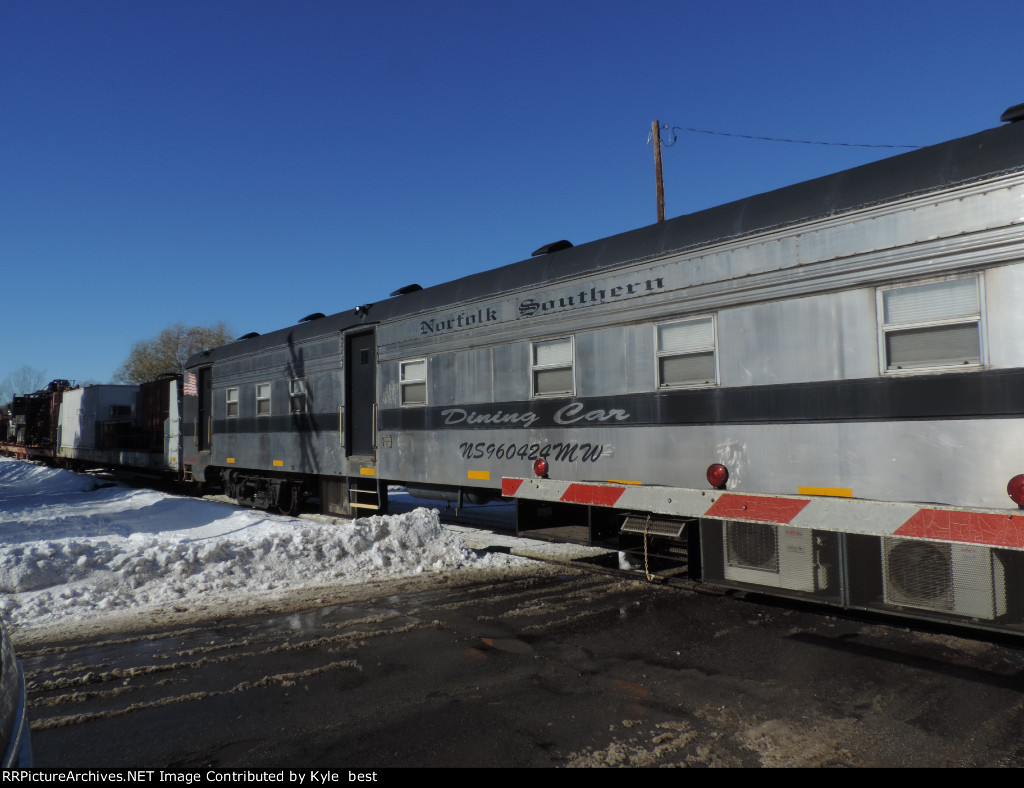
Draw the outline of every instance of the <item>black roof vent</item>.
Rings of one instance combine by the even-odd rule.
[[[1010,107],[1004,111],[1000,118],[1000,121],[1012,123],[1024,119],[1024,104],[1019,104]]]
[[[260,332],[250,332],[246,334],[239,337],[238,340],[244,340],[260,336]]]
[[[403,295],[424,289],[418,284],[414,283],[400,288],[389,294],[391,297]]]
[[[309,322],[320,319],[325,317],[324,313],[316,312],[306,316],[298,321],[300,323]]]
[[[573,244],[567,240],[560,240],[541,247],[531,254],[532,257],[538,256],[554,252],[573,247]]]

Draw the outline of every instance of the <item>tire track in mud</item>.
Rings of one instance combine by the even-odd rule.
[[[46,718],[32,723],[32,731],[64,727],[132,713],[144,709],[150,709],[173,704],[198,701],[269,686],[275,682],[283,685],[335,669],[346,668],[360,669],[359,663],[354,660],[343,660],[325,664],[313,669],[298,672],[278,674],[265,676],[256,681],[242,682],[226,690],[216,690],[190,693],[183,695],[163,697],[153,700],[130,704],[123,707],[96,712],[75,714]]]
[[[362,606],[328,605],[319,611],[279,616],[274,623],[226,620],[208,628],[189,626],[130,636],[68,644],[46,645],[23,651],[32,730],[41,731],[72,726],[175,704],[195,703],[221,696],[242,693],[276,684],[283,686],[329,671],[360,670],[359,651],[374,641],[408,634],[420,628],[446,628],[437,616],[457,615],[483,603],[491,613],[472,617],[485,629],[492,623],[523,632],[545,632],[575,621],[615,613],[621,582],[583,572],[569,572],[554,585],[526,577],[487,582],[459,589],[443,588],[424,591],[396,604],[402,609],[366,609]],[[481,639],[487,648],[509,649],[515,638]],[[301,669],[268,670],[267,663],[302,661]]]
[[[552,588],[550,584],[538,584],[529,579],[523,580],[518,579],[474,587],[470,593],[459,594],[457,598],[433,606],[435,610],[455,611],[472,607],[482,602],[500,609],[496,615],[507,616],[543,615],[545,611],[553,607],[562,608],[581,600],[590,602],[602,596],[619,592],[620,586],[609,583],[609,577],[586,573],[575,572],[564,575],[563,582]]]
[[[209,641],[209,631],[194,627],[129,638],[43,648],[24,652],[21,658],[25,669],[32,730],[38,732],[180,703],[188,703],[265,687],[275,683],[286,686],[303,678],[334,670],[359,669],[358,659],[329,659],[345,652],[353,652],[375,639],[406,633],[426,625],[402,613],[392,612],[320,625],[314,631],[298,637],[277,627],[253,634],[251,624],[241,623],[218,626],[215,633],[222,641]],[[313,664],[300,670],[266,672],[264,663],[305,654]],[[216,667],[218,676],[228,676],[230,685],[208,675]],[[182,686],[208,685],[202,689],[181,693]],[[197,638],[208,639],[204,644],[191,642]]]
[[[519,577],[479,578],[471,583],[438,578],[431,584],[376,586],[371,596],[345,597],[270,616],[164,628],[152,633],[36,647],[22,653],[29,682],[33,730],[39,732],[40,765],[325,765],[343,763],[416,766],[780,766],[1019,765],[1024,761],[1016,734],[1024,723],[1024,651],[945,635],[941,637],[802,610],[771,607],[568,569]]]

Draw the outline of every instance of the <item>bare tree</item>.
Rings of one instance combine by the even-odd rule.
[[[26,365],[10,373],[0,384],[0,404],[6,404],[12,401],[15,396],[20,396],[37,391],[47,383],[46,372]]]
[[[133,346],[128,358],[113,376],[113,381],[119,383],[140,383],[150,381],[165,373],[182,373],[189,357],[200,351],[220,346],[234,340],[225,323],[220,322],[210,326],[197,326],[187,327],[181,323],[168,327],[151,339],[138,342]]]

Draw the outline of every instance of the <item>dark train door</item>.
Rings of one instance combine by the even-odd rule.
[[[371,332],[347,335],[345,339],[345,358],[344,362],[346,386],[345,395],[345,418],[346,456],[375,457],[375,425],[374,420],[376,399],[375,372],[376,368],[375,335]]]
[[[201,367],[198,372],[198,399],[197,420],[195,429],[196,433],[196,446],[199,451],[207,451],[211,450],[212,428],[212,367]]]

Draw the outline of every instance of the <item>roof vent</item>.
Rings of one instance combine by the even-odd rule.
[[[309,322],[323,318],[325,315],[319,312],[316,312],[306,316],[298,321],[300,323]]]
[[[567,240],[560,240],[541,247],[533,252],[532,252],[531,256],[538,256],[554,252],[573,247],[573,244]]]
[[[389,294],[391,297],[403,295],[424,289],[418,284],[414,283],[400,288]]]
[[[1024,104],[1019,104],[1010,107],[1004,111],[1000,118],[1000,122],[1016,122],[1024,119]]]
[[[260,336],[260,332],[250,332],[246,334],[239,337],[238,340],[244,340],[249,339]]]

